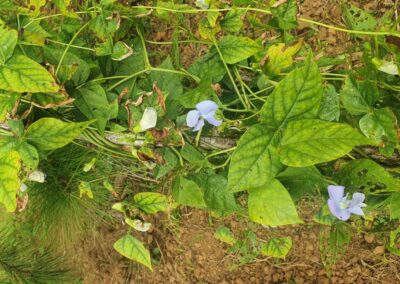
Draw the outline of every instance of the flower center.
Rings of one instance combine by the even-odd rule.
[[[339,201],[339,206],[341,209],[345,209],[348,208],[349,202],[347,201],[341,201],[340,203]]]

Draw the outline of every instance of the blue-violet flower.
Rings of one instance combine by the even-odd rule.
[[[350,218],[351,214],[354,214],[362,216],[364,215],[362,208],[367,206],[364,202],[365,198],[365,194],[356,192],[353,195],[351,200],[347,199],[349,194],[347,193],[344,197],[344,186],[339,186],[329,185],[328,188],[329,198],[327,203],[331,213],[337,218],[343,221],[347,221]]]
[[[222,122],[221,120],[217,120],[214,116],[218,108],[217,104],[215,102],[208,100],[206,100],[201,102],[196,105],[196,110],[192,110],[188,112],[186,119],[187,125],[192,128],[193,131],[197,131],[201,129],[204,125],[205,124],[205,120],[209,123],[214,126],[220,126]]]

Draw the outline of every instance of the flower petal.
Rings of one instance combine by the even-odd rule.
[[[222,124],[222,120],[218,120],[214,117],[215,113],[215,111],[214,111],[212,112],[211,112],[204,116],[204,119],[209,123],[214,126],[218,126],[217,127],[221,125]]]
[[[205,116],[210,113],[213,112],[214,112],[218,109],[218,105],[214,102],[209,100],[206,100],[201,102],[196,105],[196,109],[200,112],[201,115]]]
[[[335,201],[338,202],[344,197],[344,186],[341,186],[329,185],[328,188],[329,197]]]
[[[352,197],[352,199],[350,203],[349,202],[349,207],[353,207],[359,205],[363,203],[365,199],[365,195],[363,193],[355,192]]]
[[[200,119],[196,125],[192,130],[192,131],[196,132],[200,130],[204,125],[205,124],[204,119],[200,118]]]
[[[330,211],[334,216],[340,220],[345,221],[347,221],[350,217],[351,213],[348,210],[340,208],[337,202],[336,202],[332,199],[328,199],[328,206],[330,210]]]
[[[149,107],[145,109],[145,110],[139,124],[140,124],[140,131],[144,131],[151,128],[155,127],[157,122],[157,112],[154,108],[150,107]]]
[[[356,206],[352,207],[349,207],[347,210],[352,213],[360,216],[364,216],[364,213],[360,206]]]
[[[198,123],[200,118],[200,114],[198,110],[191,110],[193,111],[189,111],[186,118],[186,122],[189,127],[195,127]]]
[[[32,172],[31,172],[28,177],[29,180],[34,182],[43,183],[45,182],[46,175],[41,171],[37,170]]]

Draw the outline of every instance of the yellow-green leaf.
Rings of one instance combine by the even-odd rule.
[[[139,240],[130,235],[126,235],[114,243],[114,248],[117,252],[126,257],[130,259],[146,266],[152,271],[152,267],[150,255],[149,251],[147,250]]]
[[[21,55],[13,55],[6,63],[0,67],[0,90],[4,90],[12,92],[29,92],[33,93],[40,92],[58,92],[59,87],[49,72],[43,67],[28,57]]]
[[[18,35],[17,31],[12,29],[8,29],[8,28],[0,24],[0,65],[4,64],[7,60],[9,58],[12,56],[14,49],[17,43]]]
[[[0,122],[2,122],[6,119],[7,115],[13,108],[16,102],[19,98],[19,94],[10,92],[5,92],[0,90]]]
[[[81,123],[66,122],[53,118],[43,118],[30,125],[25,134],[25,137],[29,143],[35,145],[38,149],[43,150],[51,150],[63,147],[78,137],[91,122],[79,122]]]
[[[0,201],[6,208],[8,212],[13,212],[16,208],[16,194],[20,186],[20,182],[18,177],[19,173],[21,167],[19,154],[15,150],[4,155],[0,159]]]
[[[285,258],[292,246],[292,239],[289,237],[283,237],[279,238],[274,238],[270,239],[267,243],[262,245],[261,250],[261,254],[265,256],[271,256],[277,258]]]

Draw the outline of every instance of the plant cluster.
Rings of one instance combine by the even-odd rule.
[[[145,221],[147,214],[169,211],[181,205],[212,211],[215,216],[240,215],[252,222],[271,228],[304,222],[299,216],[295,203],[305,196],[322,196],[320,208],[313,221],[332,227],[327,248],[336,252],[349,241],[356,228],[363,230],[378,219],[389,225],[383,230],[389,252],[400,255],[398,219],[400,215],[398,119],[400,115],[399,34],[394,7],[383,15],[372,15],[352,5],[341,5],[347,27],[337,27],[298,17],[297,1],[266,1],[234,0],[230,5],[223,1],[199,0],[194,4],[180,3],[186,1],[150,1],[148,5],[136,5],[134,1],[0,0],[0,202],[7,211],[16,215],[28,213],[33,221],[40,212],[57,219],[55,224],[47,220],[39,227],[55,234],[60,225],[66,232],[80,230],[91,221],[69,227],[60,221],[61,212],[69,212],[72,221],[83,207],[93,212],[105,209],[110,199],[113,203],[112,208],[121,214],[127,226],[127,234],[115,242],[114,247],[119,253],[152,269],[150,251],[135,237],[136,231],[146,232],[152,225]],[[309,46],[306,41],[322,27],[347,33],[353,42],[353,51],[362,55],[356,63],[349,54],[331,56],[318,46]],[[118,174],[110,161],[129,166],[129,174],[135,178],[169,186],[152,186],[140,192],[120,193],[112,184]],[[273,238],[252,253],[284,258],[292,245],[291,238]],[[232,250],[243,251],[249,240],[255,244],[257,236],[249,230],[242,241],[236,240],[227,227],[217,229],[216,237],[232,245]],[[158,27],[164,27],[172,42],[151,40]],[[194,51],[190,62],[183,62],[182,46],[190,45]],[[299,22],[310,26],[299,36],[296,29]],[[54,191],[53,184],[62,191]]]

